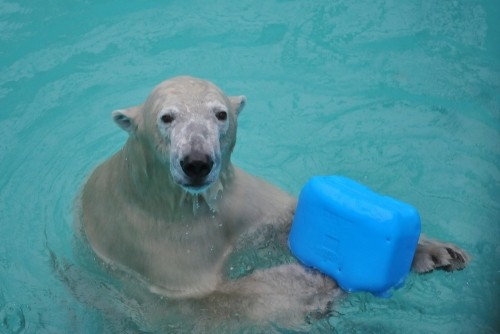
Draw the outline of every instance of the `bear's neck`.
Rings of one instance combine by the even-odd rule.
[[[234,175],[234,168],[229,160],[222,167],[218,181],[203,192],[196,194],[188,192],[174,182],[170,172],[169,166],[164,163],[147,148],[135,138],[129,138],[122,150],[115,156],[121,169],[117,174],[122,175],[123,179],[119,181],[125,188],[125,193],[131,197],[131,203],[139,203],[148,212],[155,212],[162,217],[173,219],[188,215],[199,216],[216,214],[224,189],[230,184],[230,180]]]

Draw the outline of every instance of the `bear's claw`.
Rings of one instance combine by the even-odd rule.
[[[469,255],[464,251],[456,246],[435,241],[425,240],[420,240],[412,264],[412,269],[418,273],[429,273],[436,269],[448,271],[463,270],[470,260]]]

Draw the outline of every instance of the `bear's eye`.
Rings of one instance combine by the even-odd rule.
[[[174,116],[170,114],[165,114],[160,117],[162,118],[160,118],[163,123],[168,124],[172,123],[174,120]]]
[[[216,118],[220,121],[225,121],[227,118],[227,112],[225,111],[217,111],[215,114]]]

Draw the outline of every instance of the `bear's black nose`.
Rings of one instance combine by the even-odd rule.
[[[181,167],[185,174],[192,179],[199,180],[207,176],[211,171],[214,163],[210,156],[206,154],[198,153],[191,153],[183,158],[180,162]]]

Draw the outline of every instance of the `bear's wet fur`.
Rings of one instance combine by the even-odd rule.
[[[236,141],[237,119],[246,102],[245,96],[226,96],[218,87],[207,81],[190,77],[176,77],[158,85],[142,105],[114,111],[112,115],[115,122],[130,135],[122,149],[95,169],[83,188],[81,196],[81,217],[86,237],[96,254],[104,261],[134,273],[143,280],[152,292],[175,300],[198,299],[201,305],[208,303],[218,316],[228,311],[253,321],[277,321],[288,323],[303,321],[305,315],[314,312],[324,312],[341,292],[332,279],[294,263],[286,263],[269,268],[255,270],[237,279],[228,278],[224,270],[225,263],[245,236],[259,235],[259,231],[271,226],[281,241],[285,245],[297,200],[268,183],[243,171],[232,164],[230,157]],[[414,271],[427,272],[437,269],[454,270],[463,268],[469,260],[467,254],[456,246],[421,238],[413,263]]]

